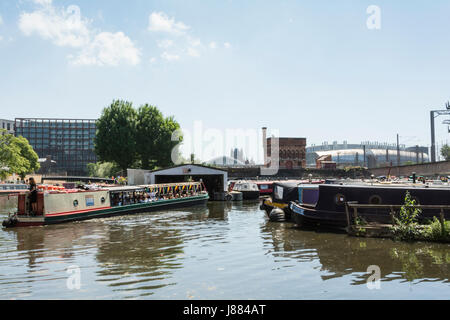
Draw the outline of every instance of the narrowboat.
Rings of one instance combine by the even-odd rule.
[[[232,188],[233,191],[237,191],[242,193],[244,201],[245,200],[252,200],[259,199],[259,190],[257,185],[255,182],[245,181],[239,181],[235,182]]]
[[[340,229],[345,229],[347,225],[346,203],[351,202],[361,204],[399,206],[404,204],[406,192],[408,191],[413,199],[420,205],[450,205],[450,188],[403,185],[392,186],[374,185],[324,185],[319,185],[317,204],[313,204],[291,201],[289,206],[292,213],[293,221],[300,226],[308,225],[328,227]],[[369,208],[360,209],[361,214],[367,217],[371,217],[379,223],[391,223],[390,209],[373,207]],[[435,210],[427,209],[423,209],[419,221],[432,218],[440,213]],[[446,219],[450,217],[449,212],[445,212]]]
[[[43,191],[39,191],[37,195],[37,212],[31,212],[31,205],[29,201],[29,192],[18,195],[18,210],[2,222],[4,227],[13,227],[36,226],[99,218],[128,214],[197,205],[206,203],[209,197],[203,183],[194,182],[192,183],[183,183],[137,186],[129,186],[93,189],[78,189]]]
[[[260,208],[261,210],[265,210],[268,215],[275,209],[280,209],[284,211],[284,220],[291,220],[291,211],[289,205],[290,201],[299,201],[302,203],[310,203],[312,204],[317,202],[319,185],[315,184],[305,184],[294,182],[273,182],[273,191],[270,197],[263,199]]]
[[[259,190],[259,195],[262,196],[271,195],[273,191],[273,182],[271,181],[257,181],[254,183],[256,183]]]

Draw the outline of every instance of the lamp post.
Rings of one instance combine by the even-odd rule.
[[[445,106],[446,106],[446,110],[434,110],[430,111],[431,134],[431,162],[436,162],[436,153],[435,134],[435,128],[434,119],[439,116],[444,115],[450,115],[450,104],[448,101]],[[445,124],[448,121],[444,121]]]

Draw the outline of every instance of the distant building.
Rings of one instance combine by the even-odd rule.
[[[230,153],[230,157],[234,159],[235,160],[235,164],[242,163],[246,162],[245,161],[244,158],[244,154],[242,149],[233,148]]]
[[[73,176],[81,176],[87,174],[87,163],[96,163],[97,159],[94,150],[94,140],[96,132],[96,120],[90,119],[57,119],[35,118],[16,118],[14,126],[16,136],[22,136],[26,138],[40,158],[53,160],[51,167],[52,173],[65,174]]]
[[[362,142],[359,144],[349,144],[345,141],[341,145],[336,142],[332,144],[325,143],[317,146],[310,146],[306,148],[307,167],[317,167],[317,160],[322,157],[327,156],[328,161],[336,162],[337,167],[354,166],[364,166],[369,168],[373,168],[383,166],[397,165],[399,156],[400,164],[411,163],[420,163],[429,162],[428,152],[428,148],[419,146],[407,147],[404,145],[398,145],[398,153],[396,144],[392,144],[376,142]]]
[[[336,169],[337,167],[336,162],[332,161],[332,156],[330,155],[323,155],[316,159],[316,168],[319,169]]]
[[[14,121],[10,120],[0,119],[0,128],[5,130],[10,134],[14,134]]]
[[[40,165],[40,168],[37,173],[38,174],[46,175],[54,173],[58,173],[58,169],[56,161],[52,160],[50,155],[45,158],[39,158],[38,161]]]
[[[221,166],[228,167],[239,166],[244,166],[247,164],[246,163],[241,161],[234,158],[229,157],[225,156],[221,156],[223,157],[217,157],[209,160],[205,162],[205,164],[210,165],[218,166],[223,167]]]
[[[306,168],[306,138],[292,138],[282,137],[280,138],[267,138],[267,154],[265,158],[266,160],[272,156],[272,139],[278,139],[279,147],[279,169],[291,169]],[[270,166],[270,160],[267,164],[267,166]]]

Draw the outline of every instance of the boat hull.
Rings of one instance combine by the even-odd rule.
[[[4,227],[19,227],[32,226],[47,225],[63,223],[93,219],[124,215],[147,212],[169,209],[187,207],[206,204],[209,198],[208,194],[186,198],[181,198],[155,201],[157,202],[142,203],[130,205],[104,208],[92,210],[88,210],[60,213],[38,217],[17,217],[17,221],[10,223],[4,223]]]
[[[311,208],[307,208],[298,204],[294,202],[290,202],[289,206],[291,213],[291,218],[293,222],[299,226],[320,226],[328,228],[345,229],[347,225],[346,216],[341,212],[337,212],[317,210]]]
[[[241,192],[243,196],[244,201],[245,200],[254,200],[259,199],[260,194],[259,191],[242,191],[242,190],[238,192]]]

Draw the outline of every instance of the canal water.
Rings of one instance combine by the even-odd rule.
[[[205,206],[40,227],[0,230],[0,296],[5,299],[255,299],[447,299],[450,295],[450,249],[448,244],[418,243],[411,244],[378,239],[353,238],[344,234],[322,233],[298,230],[290,223],[274,223],[268,221],[258,202],[210,202]],[[375,280],[378,267],[381,278],[378,286]]]

